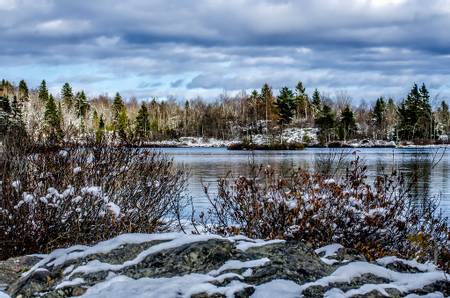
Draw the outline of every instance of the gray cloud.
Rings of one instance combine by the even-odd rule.
[[[206,0],[192,1],[176,0],[84,1],[54,0],[2,0],[0,4],[0,64],[9,69],[5,74],[17,79],[28,76],[34,82],[52,70],[54,79],[50,83],[59,84],[62,79],[73,77],[80,87],[84,86],[95,92],[102,92],[102,88],[121,89],[132,94],[133,88],[138,88],[141,95],[145,90],[158,94],[171,92],[170,88],[176,88],[181,96],[217,94],[223,90],[234,91],[257,88],[266,81],[276,88],[302,80],[311,88],[319,87],[331,92],[346,89],[356,97],[371,97],[385,93],[399,96],[415,81],[424,81],[434,88],[436,93],[449,94],[450,36],[447,29],[450,25],[450,3],[446,0],[431,0],[426,2],[415,0],[350,0],[345,2],[333,0],[278,1],[274,0],[230,0],[224,1]],[[74,73],[69,76],[54,67],[58,65]],[[125,78],[125,82],[117,87],[113,84]],[[88,65],[92,67],[92,73],[85,73]],[[13,68],[25,71],[21,76]]]

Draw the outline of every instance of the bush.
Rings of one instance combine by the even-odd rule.
[[[45,149],[38,152],[24,148],[9,149],[1,153],[0,216],[0,258],[39,252],[47,252],[57,247],[75,244],[89,243],[109,238],[123,232],[152,232],[166,229],[177,219],[184,204],[183,192],[186,184],[186,172],[175,168],[172,160],[157,152],[128,148],[84,147],[71,149],[55,150]]]
[[[302,169],[296,169],[291,175],[279,176],[269,167],[254,168],[252,176],[234,178],[229,176],[219,180],[217,196],[210,196],[206,186],[205,191],[212,205],[206,214],[200,214],[200,219],[205,228],[213,232],[225,234],[244,234],[249,237],[273,239],[277,238],[303,240],[311,243],[316,247],[335,242],[358,250],[371,260],[388,255],[436,261],[444,269],[449,269],[449,251],[450,231],[446,218],[442,218],[437,212],[437,204],[431,200],[418,200],[411,195],[410,187],[404,176],[396,173],[376,177],[373,182],[367,182],[366,167],[357,156],[350,164],[342,179],[335,180],[322,173],[311,173]]]

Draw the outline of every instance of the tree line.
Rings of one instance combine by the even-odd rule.
[[[258,134],[277,135],[285,129],[293,127],[303,128],[318,127],[319,141],[324,144],[335,141],[367,138],[371,139],[400,141],[433,142],[439,139],[445,139],[450,132],[450,114],[448,105],[444,100],[433,109],[429,92],[425,84],[420,85],[414,84],[405,98],[397,102],[392,98],[378,97],[372,105],[363,101],[356,107],[347,93],[341,92],[332,97],[315,89],[309,94],[301,81],[294,88],[282,87],[276,95],[267,82],[260,90],[254,90],[249,94],[242,92],[234,96],[221,95],[212,102],[197,98],[182,101],[171,98],[160,100],[155,98],[139,102],[136,98],[124,99],[118,92],[112,97],[104,95],[88,98],[83,90],[75,92],[69,83],[65,83],[58,94],[51,94],[44,79],[36,89],[30,89],[24,79],[16,85],[6,80],[2,80],[0,86],[0,127],[3,138],[8,132],[14,135],[26,135],[37,141],[52,145],[67,143],[78,143],[92,138],[96,142],[112,142],[126,144],[143,144],[154,141],[180,138],[184,136],[214,138],[227,140],[246,137]]]

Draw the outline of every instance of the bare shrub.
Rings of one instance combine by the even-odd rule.
[[[205,191],[212,205],[206,214],[200,214],[201,221],[205,228],[211,231],[226,234],[244,234],[249,237],[274,239],[275,238],[304,240],[311,243],[316,247],[334,242],[338,242],[347,247],[356,249],[371,259],[389,255],[435,261],[448,270],[449,266],[449,250],[450,230],[447,224],[447,219],[438,214],[436,201],[430,200],[416,201],[404,176],[394,171],[389,175],[377,176],[373,182],[368,182],[366,177],[367,167],[356,156],[341,179],[333,180],[319,172],[311,173],[300,168],[285,176],[278,175],[269,167],[261,167],[249,177],[226,177],[219,180],[217,196],[210,196],[207,187]]]
[[[54,151],[46,149],[40,152],[25,150],[21,148],[17,150],[6,150],[1,153],[0,218],[0,258],[38,252],[46,252],[60,246],[88,243],[108,238],[124,232],[152,232],[167,229],[178,217],[185,203],[183,192],[186,186],[187,174],[181,169],[176,169],[172,160],[157,152],[129,148],[84,147]]]

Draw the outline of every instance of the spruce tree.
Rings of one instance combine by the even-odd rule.
[[[264,108],[265,118],[266,122],[266,126],[267,130],[269,127],[268,121],[271,120],[271,116],[273,107],[273,97],[272,88],[266,83],[262,86],[261,93],[261,99],[262,105]]]
[[[28,87],[25,81],[23,80],[22,80],[19,82],[18,91],[19,100],[23,101],[27,101],[29,97],[29,92]]]
[[[76,114],[78,118],[83,119],[86,117],[87,112],[89,108],[89,104],[88,103],[87,98],[84,91],[80,91],[82,92],[78,92],[75,99],[75,108]]]
[[[320,93],[317,88],[313,91],[312,99],[311,103],[314,114],[316,115],[320,112],[322,108],[322,104],[321,97]]]
[[[386,118],[386,105],[385,101],[383,97],[379,97],[376,102],[373,109],[372,115],[372,119],[374,127],[375,137],[378,138],[378,135],[385,136]]]
[[[419,91],[417,84],[414,84],[406,99],[401,103],[398,109],[399,116],[398,133],[400,138],[406,140],[430,138],[433,137],[433,120],[431,107],[429,103],[429,94],[424,83]]]
[[[356,133],[357,129],[356,123],[353,112],[350,107],[349,105],[346,105],[340,116],[339,135],[341,139],[346,140],[353,137]]]
[[[101,143],[104,141],[105,137],[105,123],[103,118],[103,114],[101,114],[100,117],[98,124],[98,127],[96,131],[96,141],[97,143]]]
[[[126,132],[128,125],[128,119],[125,106],[121,96],[118,92],[116,95],[113,101],[112,110],[113,108],[113,126],[114,136],[118,135],[122,140],[122,141],[126,141],[127,137]]]
[[[66,109],[71,110],[73,106],[73,92],[71,87],[69,83],[66,82],[63,86],[61,90],[61,100],[62,98],[64,105],[68,108]]]
[[[308,95],[306,94],[306,90],[302,82],[298,82],[295,90],[296,112],[298,118],[305,117],[303,118],[308,118],[308,112],[309,104]]]
[[[280,91],[280,93],[278,97],[277,98],[276,104],[279,118],[279,121],[282,126],[290,123],[296,109],[296,103],[294,95],[292,91],[292,90],[287,87],[283,87]]]
[[[11,112],[12,110],[8,98],[4,96],[0,96],[0,138],[5,138],[9,130],[11,118]]]
[[[439,123],[440,133],[448,135],[450,132],[450,113],[448,104],[444,101],[442,101],[440,106],[437,111],[437,114]]]
[[[38,93],[38,97],[41,101],[45,103],[49,98],[49,94],[46,82],[47,81],[43,80],[40,85],[39,88]]]
[[[147,107],[143,102],[138,112],[138,114],[136,118],[135,133],[139,140],[142,140],[148,137],[148,133],[150,132],[150,122],[149,115]]]
[[[315,120],[315,124],[319,129],[319,135],[321,139],[321,142],[325,143],[330,141],[333,137],[336,124],[336,116],[332,109],[329,105],[325,104],[324,103]]]
[[[50,94],[47,100],[44,114],[45,130],[47,134],[47,140],[49,144],[54,145],[58,144],[62,138],[61,121],[57,106],[54,99],[52,95]]]

